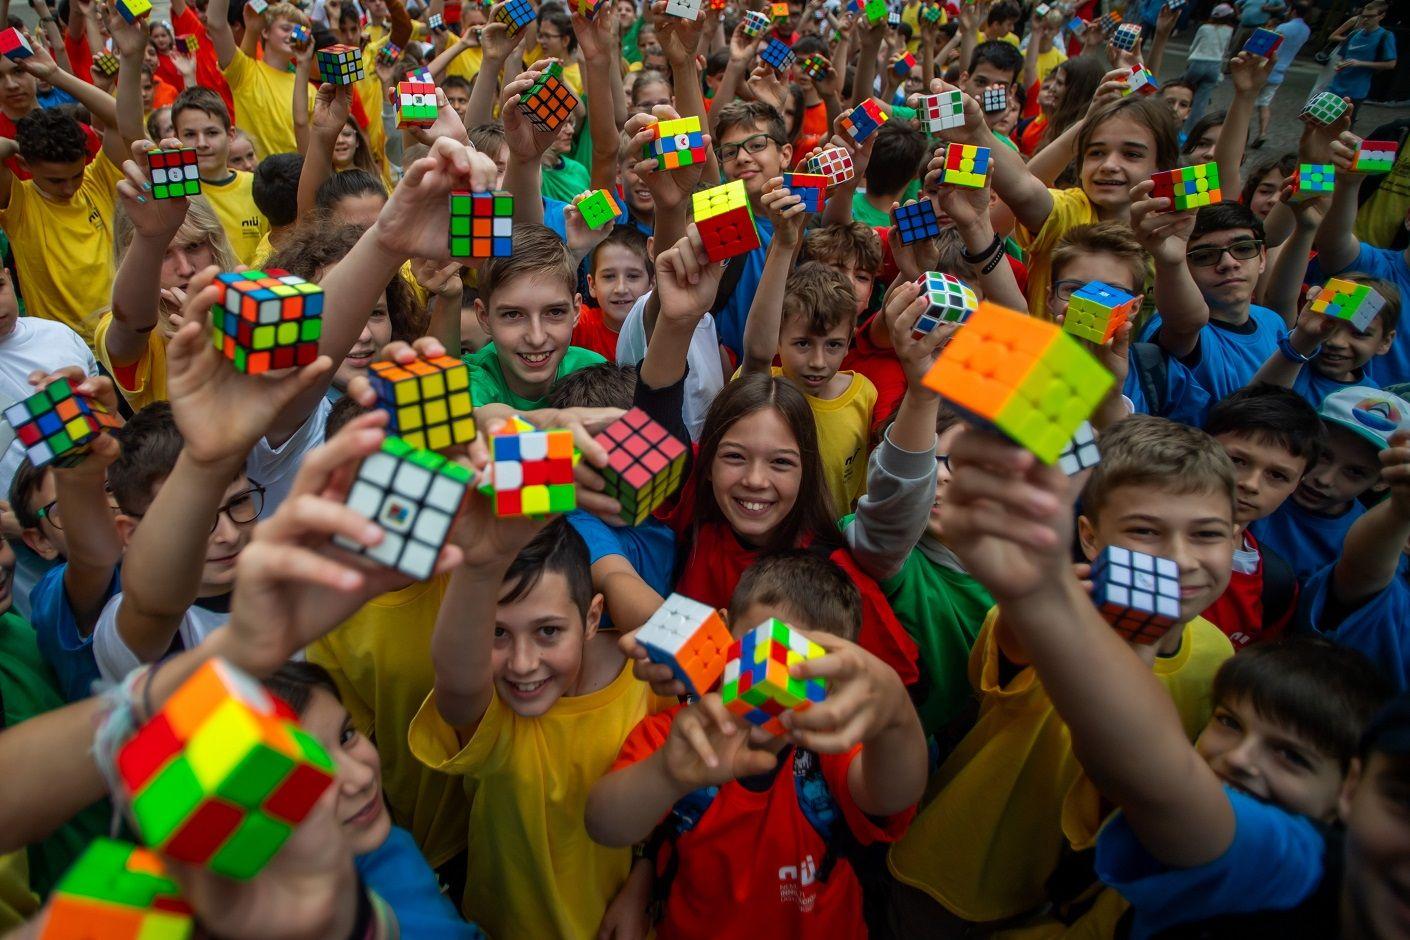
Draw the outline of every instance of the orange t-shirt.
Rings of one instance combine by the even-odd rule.
[[[611,362],[616,362],[617,354],[618,333],[610,328],[606,321],[602,310],[583,302],[580,306],[579,318],[572,335],[571,345],[588,349],[599,354]]]

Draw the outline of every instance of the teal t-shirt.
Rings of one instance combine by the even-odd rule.
[[[473,403],[478,406],[494,403],[501,403],[522,411],[536,410],[547,406],[547,395],[539,399],[529,399],[519,396],[509,388],[496,352],[495,345],[491,342],[476,352],[465,355],[462,360],[470,367],[471,392]],[[606,362],[604,357],[593,351],[571,345],[566,351],[555,376],[555,382],[579,369]]]
[[[571,157],[563,156],[561,165],[557,167],[543,166],[541,175],[543,195],[570,204],[575,197],[590,188],[590,176],[586,167]]]

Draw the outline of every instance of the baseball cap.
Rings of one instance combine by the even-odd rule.
[[[1379,752],[1397,756],[1410,754],[1410,692],[1401,692],[1372,717],[1362,736],[1360,751],[1363,755]]]
[[[1210,15],[1213,18],[1234,17],[1235,13],[1234,7],[1227,3],[1220,3],[1213,8]]]
[[[1389,439],[1396,431],[1410,431],[1410,404],[1400,397],[1381,389],[1359,386],[1352,386],[1327,395],[1318,410],[1319,417],[1348,429],[1381,450],[1389,446]]]

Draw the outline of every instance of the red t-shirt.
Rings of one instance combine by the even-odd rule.
[[[611,329],[606,322],[602,310],[583,301],[580,305],[579,318],[572,335],[571,345],[589,349],[603,356],[610,362],[616,362],[616,351],[619,334]]]
[[[1273,624],[1264,624],[1263,589],[1263,552],[1253,535],[1245,529],[1244,538],[1244,551],[1253,553],[1255,557],[1251,564],[1243,560],[1236,554],[1228,588],[1202,615],[1229,638],[1236,651],[1254,643],[1262,643],[1276,639],[1284,633],[1297,606],[1298,585],[1293,580],[1292,587],[1294,594],[1281,617]]]
[[[813,105],[805,107],[798,137],[794,150],[795,167],[800,164],[806,154],[825,140],[830,132],[825,103],[820,101]]]
[[[173,33],[178,36],[193,35],[198,38],[198,49],[196,55],[196,80],[198,85],[215,90],[225,103],[231,117],[232,124],[238,124],[232,92],[218,64],[218,60],[204,24],[188,5],[180,15],[173,18]]]
[[[102,137],[89,126],[79,121],[79,126],[85,136],[88,156],[90,162],[102,148]],[[22,180],[28,180],[33,177],[21,164],[17,155],[11,157],[5,161],[5,165],[16,178]],[[16,138],[16,123],[4,114],[0,112],[0,136],[12,139]]]
[[[907,385],[906,376],[893,347],[878,345],[871,335],[870,328],[877,313],[859,326],[855,331],[853,345],[844,359],[840,369],[858,372],[870,380],[877,390],[877,398],[872,410],[872,430],[876,431],[888,421],[903,398]]]
[[[768,787],[756,791],[737,781],[724,784],[694,828],[680,836],[673,848],[677,867],[656,935],[663,940],[741,936],[768,937],[852,938],[866,935],[860,885],[847,859],[839,859],[825,883],[816,879],[816,868],[823,863],[827,847],[799,806],[791,750],[786,750]],[[854,803],[847,781],[848,767],[860,752],[860,744],[845,754],[818,755],[826,784],[845,821],[860,843],[894,842],[905,833],[915,810],[878,820],[870,818]],[[643,719],[628,736],[612,769],[617,770],[648,757],[664,745],[680,706]]]
[[[69,57],[72,74],[81,79],[92,84],[91,70],[94,58],[86,38],[76,38],[70,34],[68,30],[63,30],[63,40],[65,51]]]

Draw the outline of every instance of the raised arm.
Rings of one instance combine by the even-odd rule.
[[[1229,62],[1229,71],[1234,87],[1234,94],[1214,149],[1214,160],[1218,166],[1221,187],[1232,194],[1242,191],[1240,171],[1247,142],[1247,134],[1257,96],[1266,84],[1274,62],[1272,58],[1250,52],[1239,52]]]
[[[627,109],[618,66],[620,43],[617,33],[615,16],[603,15],[589,21],[579,13],[573,13],[573,30],[578,38],[584,61],[584,101],[592,149],[590,172],[591,186],[595,189],[616,189],[620,140],[617,128],[625,125]]]
[[[1355,606],[1385,589],[1395,577],[1405,544],[1410,540],[1410,462],[1406,458],[1410,444],[1410,435],[1402,431],[1392,436],[1391,447],[1381,452],[1382,478],[1389,486],[1390,497],[1369,510],[1353,524],[1344,541],[1341,556],[1331,574],[1336,598],[1342,605]]]
[[[1266,287],[1262,300],[1263,304],[1278,313],[1289,327],[1296,322],[1300,290],[1307,272],[1307,263],[1319,225],[1325,213],[1328,199],[1320,196],[1295,202],[1291,201],[1292,183],[1285,183],[1282,195],[1283,200],[1274,211],[1283,210],[1293,221],[1292,234],[1278,249],[1274,260],[1266,276]]]
[[[500,119],[504,128],[510,159],[504,178],[504,188],[514,194],[514,222],[543,224],[544,210],[541,191],[542,156],[558,133],[540,130],[531,123],[519,108],[520,96],[529,89],[552,60],[542,60],[505,85],[500,100]]]
[[[229,0],[209,0],[206,10],[205,23],[208,36],[216,53],[217,63],[222,70],[226,69],[234,59],[238,50],[232,29],[228,21]]]
[[[1200,331],[1209,321],[1209,308],[1189,271],[1185,254],[1195,219],[1195,212],[1171,212],[1168,197],[1150,198],[1155,184],[1146,179],[1132,188],[1132,227],[1138,240],[1153,257],[1155,265],[1154,295],[1157,309],[1161,312],[1161,325],[1157,338],[1159,345],[1173,357],[1182,358],[1191,354],[1198,345]]]
[[[945,139],[972,143],[989,148],[992,162],[991,185],[1002,201],[1010,207],[1016,220],[1031,231],[1036,232],[1051,213],[1054,202],[1047,186],[1027,169],[1020,155],[998,141],[985,121],[980,106],[972,97],[964,95],[965,127],[944,132]],[[938,80],[931,85],[931,93],[956,90],[956,87]]]
[[[1311,303],[1318,295],[1318,287],[1309,289],[1308,303],[1304,306],[1287,338],[1289,344],[1297,354],[1310,358],[1316,355],[1326,337],[1336,328],[1336,320],[1311,310]],[[1280,349],[1275,350],[1249,383],[1253,385],[1264,383],[1291,388],[1305,364],[1288,356]]]
[[[789,272],[794,265],[801,242],[801,230],[807,216],[800,196],[791,193],[783,187],[781,177],[767,181],[761,200],[761,209],[775,225],[775,234],[767,252],[762,276],[751,303],[744,330],[741,374],[768,373],[779,348],[783,304]]]
[[[314,210],[318,188],[334,174],[332,152],[338,136],[349,117],[353,86],[324,84],[319,88],[308,128],[308,147],[300,174],[297,201],[299,217],[307,218]],[[304,67],[308,67],[306,53],[299,55]],[[295,112],[297,115],[299,91],[295,91]]]
[[[692,223],[685,235],[674,246],[658,253],[655,263],[656,274],[654,291],[659,303],[659,312],[639,373],[640,381],[650,388],[659,390],[678,383],[686,373],[687,352],[697,325],[710,308],[722,276],[723,265],[708,261],[698,232]]]
[[[1351,169],[1361,139],[1344,128],[1338,138],[1331,143],[1331,158],[1336,170],[1334,190],[1328,211],[1317,229],[1313,244],[1318,253],[1319,268],[1326,274],[1338,274],[1356,261],[1362,245],[1353,233],[1358,207],[1358,194],[1363,177]]]

